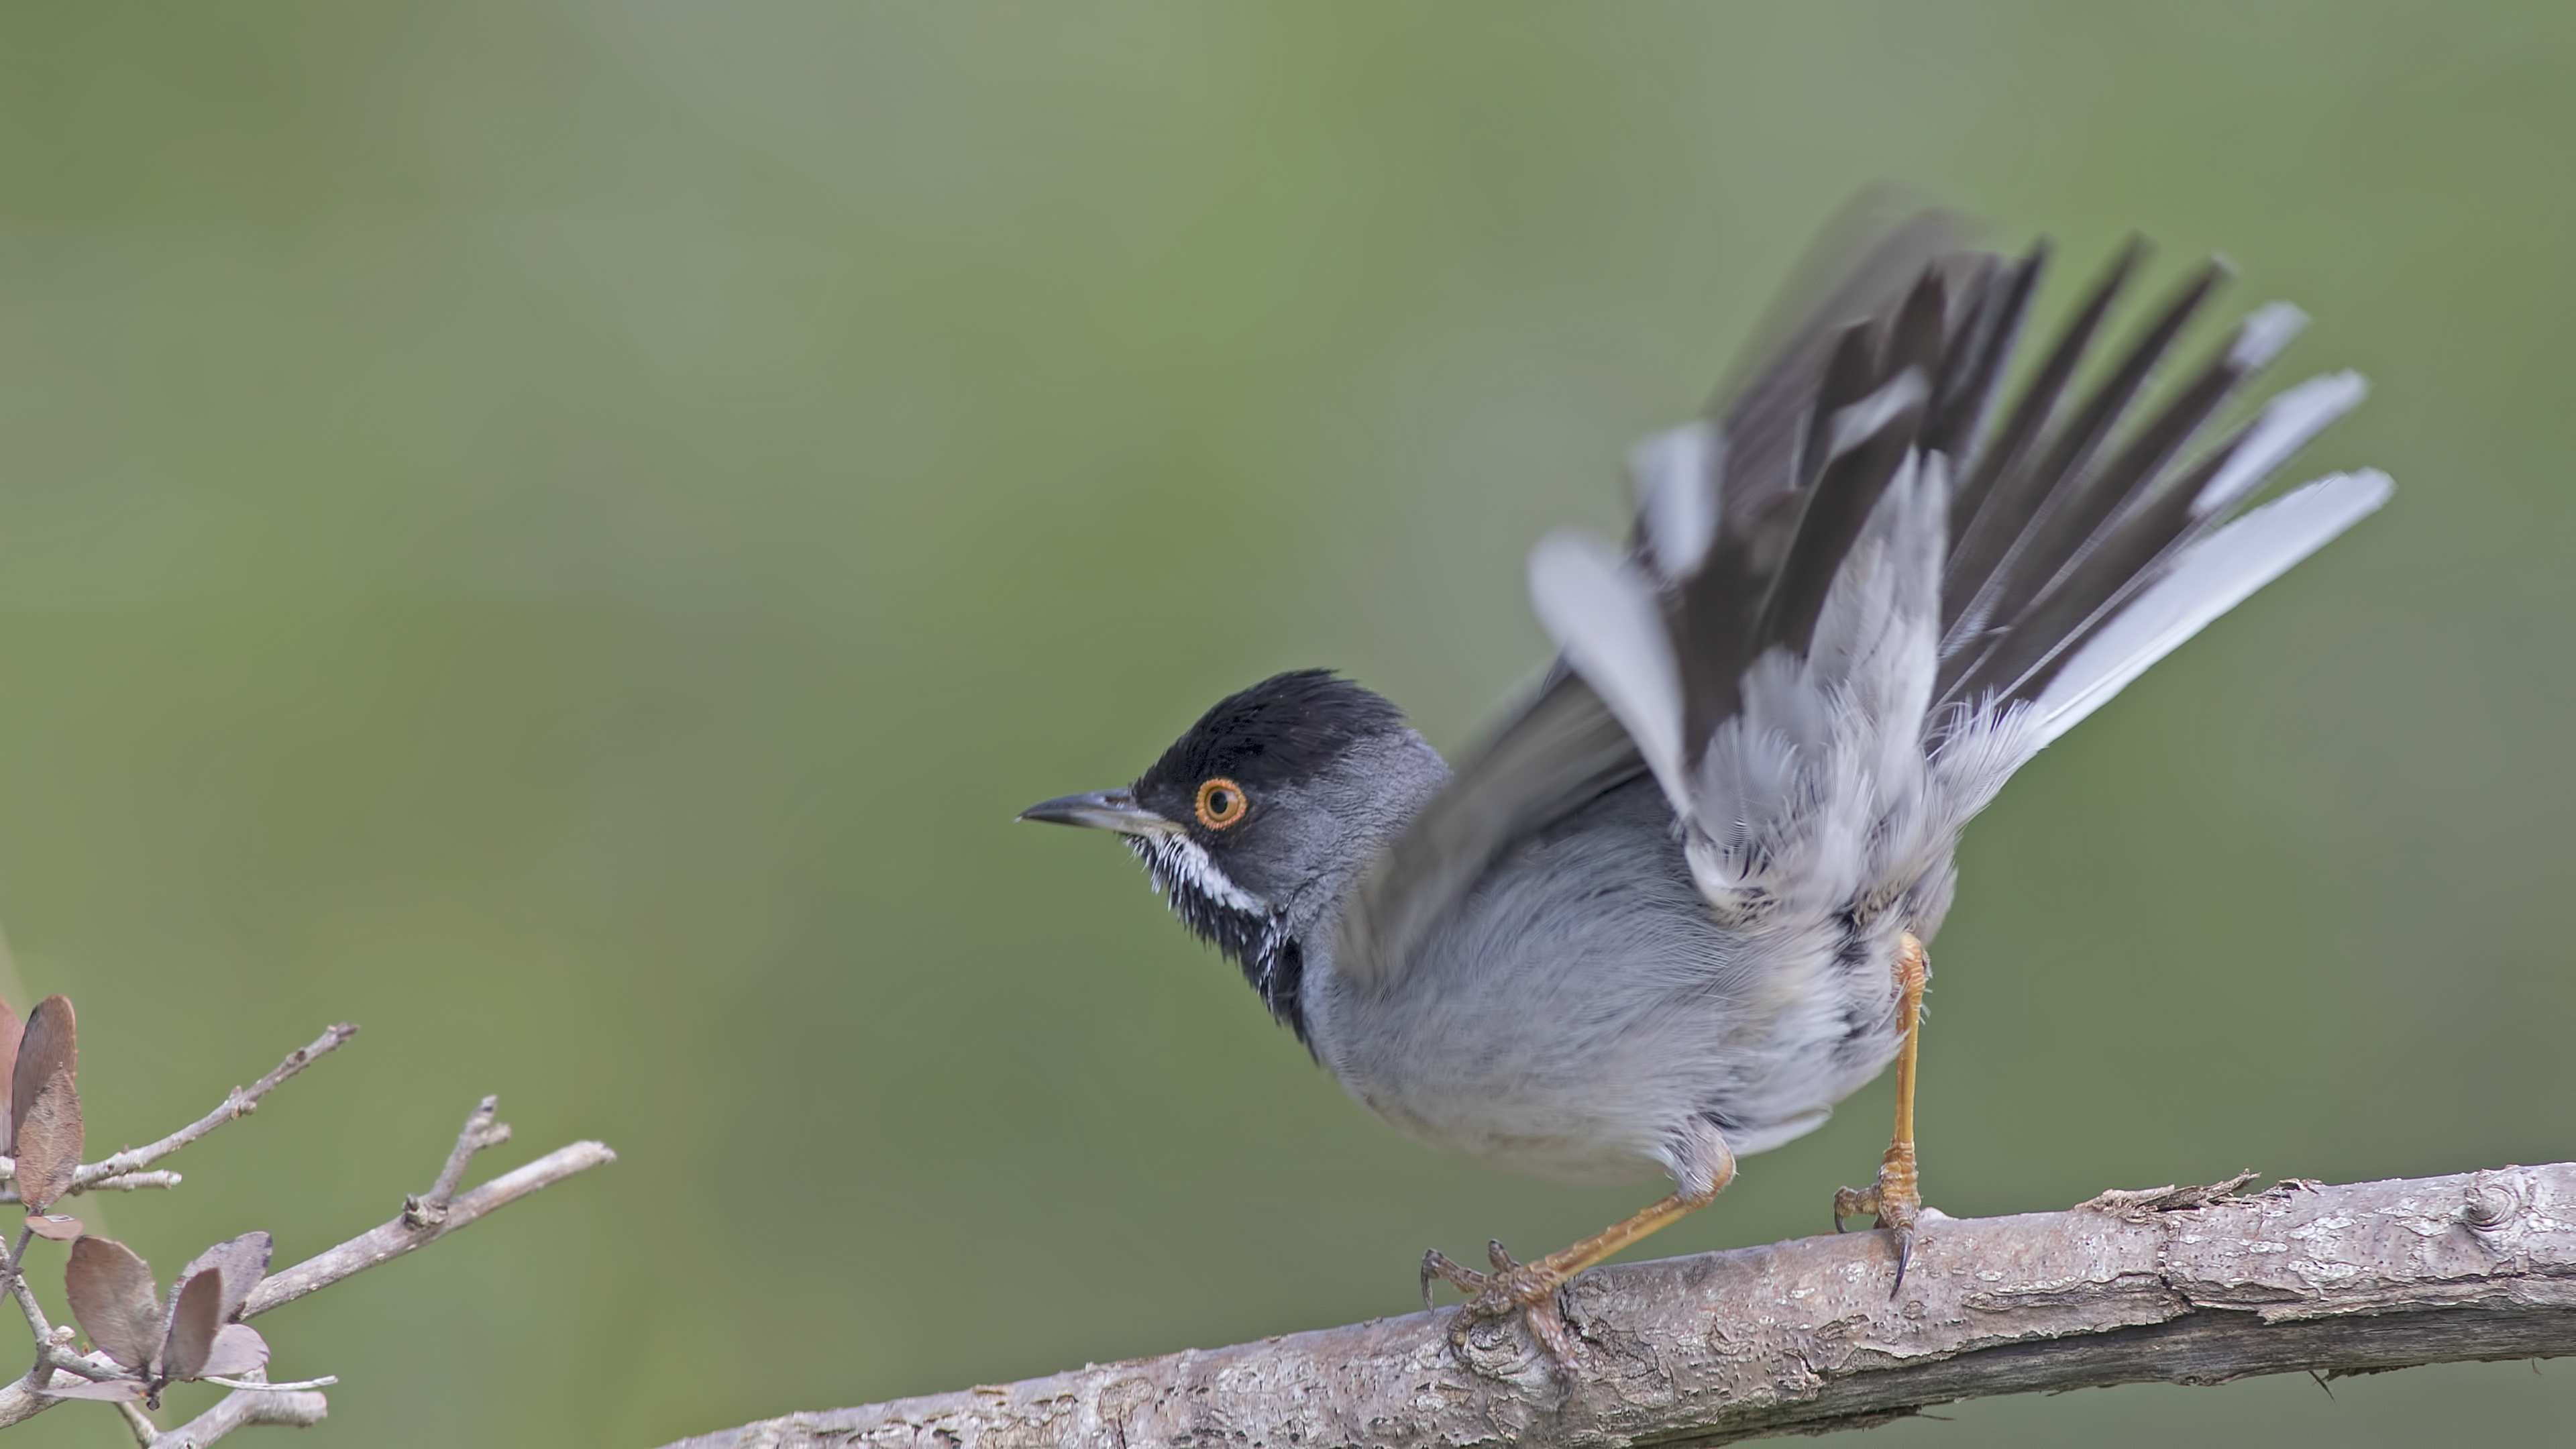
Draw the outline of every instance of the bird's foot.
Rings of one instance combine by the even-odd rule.
[[[1711,1131],[1704,1173],[1694,1174],[1695,1188],[1679,1191],[1588,1238],[1525,1265],[1514,1260],[1498,1241],[1489,1242],[1490,1273],[1465,1269],[1434,1249],[1425,1255],[1420,1275],[1426,1310],[1431,1306],[1431,1283],[1438,1278],[1471,1295],[1452,1327],[1452,1343],[1463,1349],[1475,1324],[1520,1314],[1559,1371],[1571,1374],[1576,1355],[1560,1291],[1578,1274],[1711,1200],[1733,1176],[1733,1159]]]
[[[1431,1307],[1433,1280],[1444,1281],[1470,1295],[1452,1329],[1452,1342],[1462,1346],[1474,1324],[1521,1314],[1533,1335],[1560,1368],[1570,1368],[1574,1361],[1573,1339],[1558,1295],[1573,1274],[1555,1263],[1553,1256],[1524,1264],[1513,1259],[1498,1240],[1489,1241],[1490,1273],[1464,1268],[1435,1249],[1426,1252],[1420,1273],[1425,1308]]]
[[[1911,1140],[1898,1140],[1887,1150],[1872,1188],[1865,1190],[1840,1187],[1834,1197],[1835,1230],[1841,1233],[1845,1219],[1866,1213],[1874,1215],[1874,1227],[1895,1232],[1896,1274],[1891,1296],[1901,1289],[1915,1243],[1917,1227],[1922,1208],[1914,1149]]]

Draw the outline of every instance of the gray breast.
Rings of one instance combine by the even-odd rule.
[[[1610,793],[1502,859],[1384,986],[1358,983],[1311,963],[1303,995],[1316,1051],[1356,1098],[1399,1129],[1427,1142],[1544,1175],[1580,1181],[1623,1181],[1676,1170],[1674,1142],[1696,1122],[1715,1125],[1738,1155],[1777,1145],[1821,1123],[1831,1105],[1882,1071],[1900,1044],[1888,969],[1903,921],[1768,920],[1722,929],[1692,882],[1665,800],[1650,779]]]

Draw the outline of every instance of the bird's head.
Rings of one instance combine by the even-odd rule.
[[[1234,960],[1279,1018],[1304,1034],[1297,1001],[1306,940],[1315,939],[1372,860],[1448,779],[1447,767],[1389,700],[1322,669],[1278,675],[1217,702],[1128,787],[1051,799],[1024,810],[1019,818],[1110,830],[1124,836],[1182,922]]]

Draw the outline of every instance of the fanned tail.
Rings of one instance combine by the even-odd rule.
[[[2284,304],[2258,309],[2200,366],[2148,404],[2155,377],[2224,277],[2214,263],[2189,274],[2085,388],[2077,382],[2144,258],[2129,245],[2090,286],[2007,406],[2004,386],[2049,257],[2041,245],[2016,258],[1959,249],[1949,220],[1927,215],[1886,230],[1771,339],[1707,419],[1641,443],[1631,456],[1639,513],[1628,549],[1566,533],[1542,541],[1529,560],[1532,602],[1563,656],[1528,705],[1504,723],[1388,851],[1342,919],[1336,966],[1355,983],[1390,979],[1500,855],[1608,792],[1650,772],[1677,814],[1701,890],[1721,914],[1745,923],[1790,911],[1861,926],[1906,892],[1925,935],[1947,899],[1947,856],[1959,830],[2020,764],[2190,635],[2385,501],[2390,484],[2376,472],[2330,477],[2243,512],[2275,470],[2365,391],[2354,374],[2326,375],[2289,389],[2212,445],[2202,435],[2305,320]]]
[[[2389,482],[2376,472],[2327,478],[2235,518],[2272,471],[2365,392],[2349,372],[2288,389],[2248,423],[2196,453],[2196,439],[2305,322],[2293,307],[2265,306],[2152,408],[2140,400],[2224,275],[2215,263],[2188,275],[2085,391],[2074,382],[2144,256],[2133,243],[2095,281],[2008,408],[2000,386],[2048,255],[1939,254],[1903,280],[1869,259],[1713,419],[1648,441],[1631,456],[1639,492],[1638,530],[1626,554],[1572,534],[1546,539],[1531,556],[1531,597],[1568,664],[1622,726],[1691,834],[1695,871],[1721,908],[1782,894],[1861,892],[1934,856],[2013,769],[2190,635],[2385,501]],[[1919,256],[1922,235],[1905,229],[1882,252]]]

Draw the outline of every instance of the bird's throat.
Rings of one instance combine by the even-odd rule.
[[[1129,844],[1147,868],[1154,887],[1186,927],[1215,946],[1237,965],[1273,1016],[1310,1047],[1300,996],[1304,969],[1303,952],[1283,913],[1232,883],[1196,842],[1180,836],[1129,836]]]

